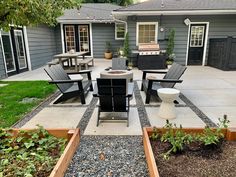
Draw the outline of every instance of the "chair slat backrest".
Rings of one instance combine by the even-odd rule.
[[[127,68],[127,62],[125,58],[113,58],[112,61],[112,70],[126,70]]]
[[[187,67],[185,66],[183,66],[177,63],[173,63],[172,65],[166,74],[163,79],[178,79],[182,76],[185,71]],[[176,83],[171,82],[173,83],[169,82],[161,82],[160,85],[164,88],[173,88],[175,84]]]
[[[100,103],[100,109],[102,110],[109,111],[125,111],[126,109],[126,79],[112,79],[98,78],[97,81],[98,92]]]
[[[60,64],[55,64],[57,65],[53,65],[45,67],[44,69],[48,75],[53,81],[58,80],[71,80]],[[61,84],[56,84],[60,91],[63,93],[74,84],[72,83],[63,83]]]

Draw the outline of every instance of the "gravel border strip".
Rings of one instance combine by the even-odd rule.
[[[120,176],[127,177],[148,177],[148,170],[145,157],[142,140],[142,136],[104,136],[100,135],[96,136],[88,135],[81,136],[80,145],[75,154],[66,172],[65,177],[77,176],[82,177],[99,177],[112,176],[116,177]]]
[[[147,114],[144,103],[143,102],[140,92],[139,88],[138,87],[137,81],[134,81],[134,94],[136,102],[136,106],[137,108],[140,121],[142,127],[150,127],[151,125],[149,120]]]
[[[57,91],[49,96],[44,100],[35,108],[30,112],[26,114],[23,118],[19,120],[14,124],[10,127],[15,128],[19,128],[26,124],[29,120],[30,120],[44,108],[50,104],[54,99],[60,95],[60,93],[61,92]]]
[[[184,95],[181,92],[180,94],[179,98],[180,97],[182,101],[184,101],[189,108],[208,126],[211,127],[216,127],[217,125],[208,117],[196,106]]]
[[[80,128],[80,132],[82,136],[84,132],[84,131],[86,128],[90,119],[92,116],[94,110],[96,106],[98,99],[99,98],[93,97],[90,103],[87,107],[87,108],[84,113],[78,125],[77,124],[77,128]]]

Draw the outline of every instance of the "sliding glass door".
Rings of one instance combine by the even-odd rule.
[[[26,55],[25,49],[25,45],[23,33],[23,30],[19,28],[19,29],[12,28],[10,31],[11,32],[3,32],[1,33],[2,37],[2,42],[4,55],[6,66],[6,72],[10,75],[16,74],[24,71],[28,70],[27,60]]]

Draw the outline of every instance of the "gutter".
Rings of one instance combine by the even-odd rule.
[[[194,10],[190,10],[184,11],[185,10],[173,11],[168,10],[166,11],[159,11],[155,10],[151,11],[112,11],[112,15],[115,16],[115,15],[119,16],[138,15],[209,15],[232,14],[236,14],[236,10],[196,10],[192,9]]]

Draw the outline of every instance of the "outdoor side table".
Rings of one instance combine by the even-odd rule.
[[[180,93],[180,91],[176,89],[170,88],[162,88],[157,90],[158,94],[158,95],[162,101],[158,115],[162,118],[165,119],[175,119],[176,117],[175,107],[174,104],[174,100],[176,100]]]

